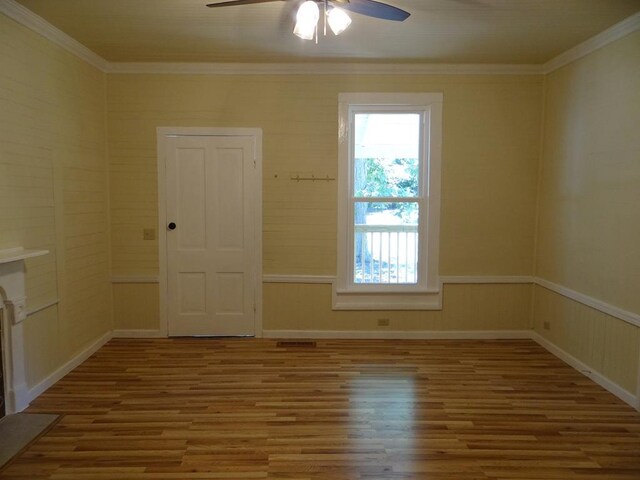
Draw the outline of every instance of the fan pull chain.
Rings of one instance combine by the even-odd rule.
[[[328,0],[324,0],[324,10],[323,21],[324,27],[323,36],[325,36],[326,38],[327,32],[327,16],[328,4]]]

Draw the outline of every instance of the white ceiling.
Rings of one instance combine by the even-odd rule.
[[[404,23],[387,21],[352,14],[353,22],[350,28],[337,38],[330,33],[316,43],[300,40],[291,33],[296,6],[299,0],[211,9],[204,7],[210,0],[16,0],[26,7],[107,60],[113,62],[364,62],[514,64],[541,64],[639,11],[640,0],[390,0],[386,2],[412,13]]]

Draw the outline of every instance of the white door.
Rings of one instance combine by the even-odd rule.
[[[254,212],[255,152],[255,138],[250,136],[167,136],[165,145],[166,157],[165,177],[166,193],[167,312],[168,335],[175,336],[207,335],[216,336],[255,334],[256,249]]]

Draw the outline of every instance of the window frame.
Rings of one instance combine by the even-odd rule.
[[[333,309],[441,309],[441,288],[438,271],[442,126],[442,109],[443,95],[439,93],[340,93],[339,98],[339,110],[338,221],[337,277],[333,290]],[[381,197],[355,197],[353,190],[354,161],[353,156],[353,123],[356,113],[421,113],[421,160],[419,168],[419,191],[415,201],[419,204],[420,216],[418,231],[418,284],[363,284],[354,282],[354,242],[353,207],[356,201],[380,201]]]

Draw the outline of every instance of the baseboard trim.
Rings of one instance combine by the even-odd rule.
[[[559,347],[535,331],[530,331],[530,338],[551,353],[614,395],[640,412],[640,400],[637,396],[620,386],[575,357]]]
[[[112,337],[115,338],[167,338],[160,330],[144,329],[119,329],[112,332]]]
[[[362,331],[340,330],[263,330],[263,338],[285,338],[298,339],[303,338],[326,339],[387,339],[410,340],[471,339],[481,340],[486,339],[490,340],[503,339],[531,339],[531,333],[529,330],[479,331],[392,331],[388,330],[384,331]]]
[[[61,379],[89,358],[103,346],[112,338],[112,332],[110,331],[100,337],[92,343],[70,360],[52,373],[43,380],[28,391],[27,396],[27,402],[30,403]]]

